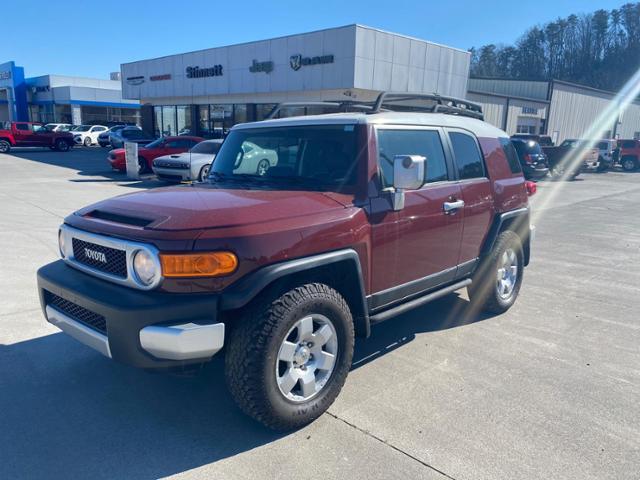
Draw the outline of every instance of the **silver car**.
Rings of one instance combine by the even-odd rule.
[[[168,155],[159,157],[154,160],[152,168],[159,179],[178,182],[183,181],[204,181],[208,176],[210,166],[219,150],[222,143],[221,139],[207,140],[199,143],[186,152],[179,154]]]

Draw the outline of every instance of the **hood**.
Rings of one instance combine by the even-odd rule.
[[[90,218],[119,218],[123,224],[130,218],[131,222],[148,229],[173,231],[218,228],[246,225],[275,221],[280,219],[311,215],[334,209],[344,209],[344,204],[321,192],[221,189],[202,186],[176,186],[133,193],[103,201],[80,210],[75,214]]]

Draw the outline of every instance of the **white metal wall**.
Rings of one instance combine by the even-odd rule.
[[[467,96],[468,100],[472,101],[481,105],[484,115],[485,121],[501,129],[504,128],[505,109],[507,108],[507,98],[499,96],[484,94],[473,92],[469,92]]]
[[[494,79],[470,78],[468,90],[491,93],[513,97],[519,97],[543,100],[547,100],[549,86],[549,82],[543,81],[532,81],[516,80]]]
[[[621,122],[618,126],[617,131],[619,135],[619,138],[626,139],[640,139],[640,104],[634,103],[629,106],[623,113],[621,116]]]
[[[511,135],[517,133],[517,127],[519,123],[525,123],[533,121],[534,124],[541,125],[542,120],[547,118],[547,104],[542,102],[537,102],[521,99],[509,99],[509,111],[506,131]]]
[[[607,107],[614,95],[608,93],[557,82],[554,82],[548,125],[548,133],[559,142],[569,138],[583,138],[600,115]],[[602,137],[606,131],[612,131],[615,119],[611,118],[603,126]]]

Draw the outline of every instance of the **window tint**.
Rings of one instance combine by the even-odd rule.
[[[512,142],[507,138],[500,138],[499,140],[501,144],[507,160],[509,166],[512,173],[516,174],[522,172],[521,166],[519,161],[517,152],[515,147],[523,142]]]
[[[166,148],[182,149],[186,149],[186,150],[190,149],[192,145],[193,145],[191,141],[186,139],[182,139],[180,140],[175,140],[167,142],[165,145]]]
[[[378,160],[384,188],[393,186],[393,163],[395,155],[421,155],[426,157],[426,183],[448,180],[445,157],[439,133],[433,130],[378,130]]]
[[[620,141],[619,144],[621,147],[622,148],[629,148],[627,149],[635,148],[636,142],[632,140],[623,140],[625,141]]]
[[[482,158],[476,142],[474,138],[467,134],[456,132],[450,132],[449,134],[460,179],[467,179],[481,177],[485,177]]]
[[[30,130],[30,126],[27,124],[16,124],[16,129],[25,131],[29,131]]]
[[[191,150],[192,153],[205,154],[217,154],[220,148],[221,144],[216,142],[205,141],[197,144]]]

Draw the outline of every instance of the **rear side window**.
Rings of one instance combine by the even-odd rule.
[[[477,144],[475,138],[467,134],[459,132],[450,132],[449,135],[451,142],[455,159],[455,163],[458,169],[459,179],[467,179],[485,177],[484,167],[481,154]]]
[[[635,148],[636,142],[632,140],[625,140],[619,142],[621,148],[629,148],[627,149]]]
[[[24,131],[28,131],[31,129],[29,125],[27,124],[16,124],[16,129]]]
[[[425,182],[429,183],[448,180],[448,176],[444,152],[439,133],[435,130],[388,130],[380,129],[378,133],[378,160],[384,188],[393,186],[393,163],[395,155],[420,155],[426,157],[426,175]]]
[[[507,138],[500,138],[499,140],[504,152],[510,169],[512,173],[517,174],[522,172],[522,170],[514,144]]]

